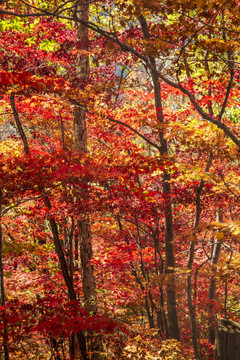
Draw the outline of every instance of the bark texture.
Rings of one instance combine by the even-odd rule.
[[[97,310],[96,293],[95,288],[94,269],[91,263],[92,253],[92,243],[91,226],[88,218],[78,221],[78,233],[80,241],[80,254],[81,262],[82,278],[83,288],[84,302],[86,310],[91,314],[96,314]]]
[[[96,314],[97,310],[95,283],[93,268],[91,264],[92,252],[92,238],[90,221],[89,217],[84,214],[81,214],[81,219],[79,219],[77,224],[78,228],[78,236],[80,244],[80,251],[81,267],[83,288],[84,302],[86,310],[91,314]],[[83,88],[89,78],[89,58],[87,54],[88,48],[88,28],[80,23],[77,23],[77,39],[81,46],[81,50],[78,56],[77,74],[79,81],[79,88]],[[75,149],[85,153],[87,152],[87,138],[86,115],[86,110],[76,106],[74,113],[74,125],[75,145]],[[77,17],[82,21],[87,22],[89,14],[89,4],[84,0],[78,2],[77,13]]]
[[[77,61],[77,76],[79,80],[79,88],[84,88],[89,78],[89,58],[87,54],[88,48],[88,28],[80,23],[76,23],[77,31],[77,40],[81,47],[80,53],[78,54]],[[75,145],[75,149],[87,153],[87,140],[86,117],[86,111],[82,108],[76,106],[74,110],[74,125]],[[77,14],[77,18],[82,21],[87,22],[89,14],[89,6],[85,0],[78,1]]]
[[[240,323],[224,319],[221,319],[218,325],[217,331],[217,335],[215,345],[214,360],[240,360]]]

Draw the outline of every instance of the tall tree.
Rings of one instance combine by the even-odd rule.
[[[73,278],[68,268],[67,263],[62,244],[60,238],[57,224],[55,220],[54,216],[50,216],[49,221],[56,253],[58,257],[59,262],[62,273],[68,292],[69,299],[72,301],[76,301],[77,299],[76,291],[75,291]],[[11,106],[15,122],[24,147],[24,151],[26,155],[30,155],[30,150],[27,138],[23,129],[15,104],[15,98],[14,94],[10,94],[10,100]],[[80,352],[83,360],[87,360],[88,358],[86,351],[86,341],[84,333],[80,330],[77,334],[78,343]],[[51,211],[52,207],[50,200],[43,186],[39,186],[39,191],[43,200],[44,204],[49,211]]]
[[[164,195],[166,196],[165,215],[165,238],[166,274],[168,274],[170,279],[167,285],[167,292],[166,296],[167,300],[167,317],[170,337],[175,338],[179,340],[180,338],[179,328],[177,315],[176,302],[175,281],[174,277],[175,259],[173,245],[174,234],[173,233],[173,218],[172,214],[171,191],[170,180],[171,180],[169,172],[165,171],[163,175],[162,186]],[[158,123],[161,130],[159,131],[160,155],[164,157],[168,157],[168,147],[167,140],[165,139],[163,130],[165,121],[164,120],[163,107],[162,103],[161,88],[157,72],[156,62],[153,56],[149,55],[149,61],[151,65],[151,75],[154,89],[154,93],[156,113]],[[142,13],[139,18],[145,40],[149,42],[151,37],[149,32],[148,25]]]
[[[83,289],[85,307],[89,313],[96,314],[97,310],[97,304],[95,287],[94,270],[91,262],[92,254],[92,239],[90,219],[86,214],[80,214],[80,218],[77,222],[78,230],[78,234],[80,245],[80,253]],[[88,53],[89,43],[89,39],[88,28],[82,24],[82,22],[87,23],[89,19],[89,3],[83,0],[76,3],[76,15],[79,20],[76,24],[77,28],[77,41],[79,42],[81,49],[77,59],[77,77],[79,80],[79,86],[83,89],[89,78],[89,57]],[[85,154],[87,153],[87,137],[86,116],[86,112],[84,108],[77,105],[74,110],[74,125],[75,149]]]
[[[72,302],[77,296],[77,272],[69,271],[62,239],[65,235],[68,219],[75,215],[78,220],[78,232],[80,243],[84,301],[89,314],[96,313],[96,298],[92,262],[96,264],[99,277],[99,309],[126,323],[133,332],[141,328],[141,340],[146,336],[145,318],[152,329],[157,324],[159,336],[180,339],[179,328],[183,343],[188,344],[191,337],[196,359],[209,357],[212,345],[208,341],[208,325],[216,310],[222,315],[224,302],[226,315],[236,319],[238,315],[235,284],[239,267],[238,245],[239,237],[238,211],[239,207],[239,170],[238,166],[239,128],[237,117],[239,105],[238,64],[238,34],[234,13],[239,7],[236,1],[225,2],[211,1],[207,5],[202,1],[154,2],[135,0],[131,2],[117,1],[109,5],[108,1],[91,5],[95,14],[89,22],[87,2],[63,2],[59,5],[53,2],[36,12],[36,4],[30,2],[27,9],[22,1],[23,13],[20,6],[15,16],[43,16],[43,20],[22,28],[19,32],[3,33],[10,40],[1,47],[2,70],[1,86],[5,95],[17,90],[24,101],[20,108],[43,120],[39,128],[43,129],[46,122],[54,118],[48,102],[59,102],[66,113],[64,119],[72,118],[70,109],[74,106],[75,152],[55,152],[28,168],[30,162],[22,158],[14,171],[6,160],[9,179],[2,177],[0,187],[6,191],[11,188],[9,184],[15,175],[16,198],[29,189],[34,193],[39,192],[39,184],[47,189],[42,195],[52,196],[50,205],[45,196],[45,215],[48,220],[60,219],[58,226],[50,222],[56,249]],[[69,53],[76,54],[64,37],[60,22],[59,40],[53,43],[54,51],[42,51],[36,62],[33,52],[50,45],[52,33],[43,22],[50,15],[76,22],[78,30],[78,46],[81,50],[77,62],[78,75],[76,82]],[[96,40],[92,62],[98,69],[92,70],[95,76],[89,80],[88,41],[87,29],[91,29],[91,35]],[[114,358],[126,358],[137,352],[129,344]],[[86,112],[91,124],[89,144],[95,151],[87,154]],[[24,54],[30,54],[31,67],[28,63],[23,70],[21,54],[24,45]],[[223,221],[213,221],[218,207],[225,209]],[[38,183],[29,170],[40,168],[44,162]],[[105,89],[101,77],[96,75],[99,68],[111,85]],[[2,14],[10,14],[11,1],[7,8],[4,2]],[[84,317],[81,327],[84,331],[91,328]],[[93,239],[97,251],[92,260],[91,244]],[[164,310],[167,304],[168,329],[164,320]],[[145,80],[137,78],[136,73],[143,73],[145,67]],[[92,237],[89,216],[93,219],[94,232]],[[215,307],[209,306],[209,297],[216,302]],[[38,32],[44,35],[44,42],[37,37]],[[225,285],[225,298],[220,292]],[[38,45],[29,45],[38,38]],[[78,204],[83,210],[76,214]],[[50,317],[45,326],[50,329]],[[23,232],[17,219],[19,233]],[[98,324],[98,316],[91,320]],[[87,91],[92,84],[91,96]],[[218,239],[213,247],[212,239]],[[34,28],[34,37],[29,37]],[[48,143],[54,142],[52,135]]]
[[[0,285],[1,301],[1,305],[5,308],[6,302],[5,294],[4,277],[3,256],[3,240],[2,223],[2,219],[1,221],[2,215],[2,207],[3,193],[0,189]],[[10,360],[9,353],[8,337],[7,330],[6,314],[5,309],[3,311],[3,328],[4,326],[3,337],[4,357],[5,360]]]

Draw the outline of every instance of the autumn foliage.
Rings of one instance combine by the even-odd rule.
[[[0,2],[0,209],[1,213],[0,242],[1,320],[0,325],[1,359],[145,359],[213,359],[214,344],[217,322],[221,317],[239,321],[240,238],[239,203],[240,104],[239,39],[240,3],[236,0],[225,1],[190,1],[104,0],[89,2],[89,21],[83,24],[89,31],[88,41],[80,41],[77,32],[83,1],[6,1]],[[96,299],[85,299],[81,258],[81,242],[79,227],[87,222],[92,249],[91,262],[86,266],[93,266]],[[73,125],[76,109],[83,111],[87,127],[87,153],[78,149]],[[89,77],[83,80],[79,74],[79,66],[89,58]],[[88,310],[92,301],[98,311]]]

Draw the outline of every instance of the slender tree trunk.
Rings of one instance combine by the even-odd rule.
[[[93,265],[91,264],[92,252],[92,238],[90,221],[89,217],[82,213],[82,219],[79,219],[77,224],[78,228],[78,234],[80,245],[80,253],[81,265],[83,292],[85,308],[89,313],[96,314],[97,308],[95,285],[94,272]],[[75,149],[85,153],[87,152],[87,140],[86,117],[86,113],[84,109],[76,106],[74,113]],[[88,55],[80,53],[78,57],[77,73],[81,86],[84,87],[89,77],[89,59]],[[88,28],[80,23],[77,23],[77,40],[81,45],[81,49],[88,51]],[[88,22],[89,10],[89,4],[84,0],[78,1],[77,13],[77,17],[84,22]]]
[[[51,337],[50,342],[54,352],[54,359],[57,360],[62,360],[62,358],[59,353],[59,346],[55,338],[53,337]]]
[[[81,48],[80,53],[77,58],[77,76],[79,80],[79,87],[84,88],[89,78],[89,70],[90,72],[89,63],[89,56],[87,55],[88,47],[88,28],[80,23],[76,23],[77,33],[77,40],[80,44]],[[75,106],[74,113],[74,127],[75,145],[75,149],[85,153],[87,152],[87,140],[86,117],[86,112],[82,107]],[[85,0],[78,1],[77,16],[81,21],[87,22],[89,15],[89,6]],[[85,51],[81,54],[81,50]]]
[[[164,296],[163,286],[159,284],[159,291],[160,297],[159,302],[160,308],[157,312],[157,327],[158,325],[160,335],[161,335],[160,331],[162,330],[162,332],[167,338],[169,337],[168,330],[166,315],[165,313]],[[158,233],[154,236],[155,256],[155,265],[156,273],[157,275],[161,274],[161,276],[164,272],[164,267],[163,260],[160,249],[159,240],[159,231],[156,232]],[[160,266],[159,263],[159,259],[160,261]]]
[[[180,339],[180,333],[179,329],[176,305],[176,298],[175,281],[174,270],[175,264],[173,244],[173,222],[172,211],[171,196],[170,175],[166,170],[163,175],[162,185],[164,194],[167,200],[165,207],[165,256],[166,266],[165,271],[169,279],[166,288],[167,310],[168,329],[170,337],[173,338]],[[162,107],[161,88],[157,72],[155,59],[151,56],[149,56],[149,60],[153,69],[151,73],[154,88],[155,104],[157,119],[160,125],[164,125],[164,119]],[[159,133],[160,148],[161,148],[160,152],[162,156],[168,154],[168,146],[162,129]],[[140,15],[139,20],[145,40],[150,40],[150,36],[147,23],[143,15]]]
[[[175,264],[173,244],[173,226],[172,209],[170,200],[169,198],[169,202],[166,206],[165,215],[165,256],[166,266],[165,273],[169,275],[169,280],[167,283],[166,295],[167,301],[167,309],[168,329],[170,337],[173,338],[180,339],[180,334],[177,315],[176,302],[175,279],[174,272]],[[170,175],[166,172],[163,177],[163,193],[169,197],[171,193],[170,185],[169,180],[170,182]]]
[[[150,328],[154,328],[155,326],[154,321],[154,317],[151,311],[149,302],[149,300],[153,308],[153,301],[150,295],[150,292],[148,292],[148,294],[144,296],[145,309],[147,314],[149,325]],[[146,288],[143,284],[140,278],[137,273],[137,272],[132,263],[130,263],[131,270],[133,275],[134,275],[136,282],[140,285],[141,291],[145,293],[146,292]],[[143,260],[141,255],[140,254],[141,268],[141,273],[145,281],[147,281],[146,273],[145,273]],[[119,217],[117,217],[117,220],[120,232],[124,233],[123,232],[123,227]],[[129,241],[127,237],[125,235],[124,237],[126,242],[129,246]]]
[[[189,256],[188,263],[187,267],[190,272],[187,278],[187,299],[190,318],[191,324],[191,334],[194,352],[195,356],[197,360],[202,360],[202,358],[198,343],[198,339],[197,324],[196,318],[195,307],[192,300],[192,267],[194,259],[195,249],[195,244],[197,239],[196,239],[190,243]],[[202,180],[196,190],[196,214],[195,219],[194,228],[197,228],[198,225],[200,220],[201,210],[201,204],[200,199],[201,193],[204,183]]]
[[[0,283],[1,301],[1,305],[5,307],[5,295],[4,278],[3,261],[2,257],[3,243],[2,228],[1,221],[2,205],[2,201],[3,197],[2,190],[0,190]],[[7,326],[5,314],[5,310],[3,310],[3,314],[2,319],[4,328],[3,329],[3,344],[5,360],[9,360],[9,354],[7,336],[8,336],[7,331]]]
[[[56,253],[57,253],[60,266],[64,280],[68,290],[68,295],[70,300],[75,300],[77,299],[74,287],[73,280],[69,273],[67,263],[59,236],[58,229],[55,219],[51,215],[49,222],[53,238]],[[10,99],[11,106],[13,113],[16,125],[21,138],[24,145],[24,150],[26,155],[30,155],[30,151],[27,139],[20,121],[18,113],[15,106],[15,99],[13,94],[11,94]],[[88,360],[88,357],[86,353],[86,342],[85,337],[82,331],[77,333],[78,344],[81,354],[83,360]],[[51,203],[43,188],[39,187],[40,192],[42,193],[43,201],[45,205],[48,209],[51,209]]]
[[[202,360],[202,356],[200,350],[198,342],[198,338],[197,325],[195,307],[192,300],[192,267],[194,259],[195,251],[196,237],[195,240],[190,243],[189,256],[188,263],[187,267],[190,272],[187,278],[187,299],[189,312],[190,316],[191,326],[191,334],[194,352],[195,356],[197,360]],[[200,221],[201,211],[202,211],[201,206],[201,193],[204,185],[204,181],[202,179],[196,190],[196,196],[195,205],[196,209],[195,211],[195,215],[194,230],[198,227]],[[208,172],[212,163],[212,153],[210,153],[206,167],[205,171]]]
[[[211,302],[208,309],[209,313],[209,321],[208,334],[209,340],[213,345],[215,341],[216,323],[216,315],[213,311],[213,304],[216,298],[216,264],[218,263],[220,255],[221,249],[221,242],[216,238],[213,245],[211,260],[211,265],[212,273],[209,288],[209,297]],[[223,214],[221,211],[217,211],[217,217],[216,221],[223,222]]]

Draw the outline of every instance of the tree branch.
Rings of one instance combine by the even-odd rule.
[[[127,128],[140,137],[150,145],[154,147],[158,150],[160,151],[160,147],[156,144],[150,140],[144,135],[134,128],[128,124],[125,123],[119,120],[113,118],[106,115],[101,114],[92,112],[82,105],[80,103],[76,102],[77,106],[78,106],[86,111],[86,113],[90,114],[91,115],[101,116],[101,117],[106,119],[110,121],[123,126]]]
[[[218,116],[218,122],[221,122],[227,103],[230,93],[232,85],[234,78],[234,68],[232,65],[230,72],[230,77],[227,88],[225,96],[220,112]]]
[[[62,19],[78,22],[82,24],[112,42],[118,45],[122,50],[130,53],[135,56],[139,59],[143,61],[150,70],[154,73],[163,81],[174,88],[178,89],[188,97],[191,103],[196,110],[203,119],[208,121],[214,124],[219,128],[223,130],[228,137],[240,148],[240,141],[226,125],[219,121],[213,118],[212,116],[205,112],[195,99],[193,94],[187,89],[179,82],[175,82],[170,79],[158,71],[154,67],[150,62],[148,58],[133,48],[119,40],[115,33],[109,32],[100,28],[100,27],[95,24],[91,22],[87,22],[80,20],[74,13],[74,16],[69,16],[61,15],[42,9],[36,8],[29,4],[27,5],[41,12],[36,13],[32,13],[22,14],[14,12],[3,10],[0,9],[0,13],[19,17],[48,16],[53,16]],[[226,94],[224,102],[222,106],[222,114],[223,114],[229,95],[228,90]],[[156,147],[156,145],[152,143],[152,146]]]
[[[28,142],[25,134],[20,121],[18,111],[16,110],[15,101],[15,95],[12,93],[10,96],[10,102],[13,114],[18,131],[22,140],[24,146],[24,150],[26,155],[29,155],[30,153]]]

